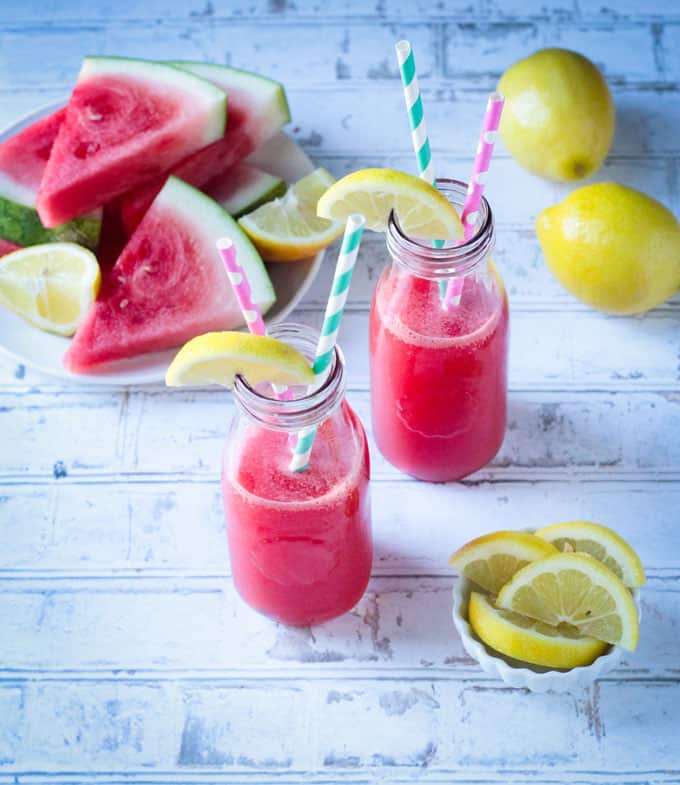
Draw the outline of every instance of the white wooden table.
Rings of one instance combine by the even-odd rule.
[[[678,783],[680,775],[680,299],[637,319],[605,318],[568,297],[547,273],[532,227],[536,212],[568,191],[526,175],[500,147],[487,191],[499,224],[497,258],[511,295],[512,318],[510,415],[506,443],[492,465],[460,485],[432,486],[401,477],[374,451],[373,489],[376,560],[370,589],[354,613],[320,628],[290,631],[259,617],[240,602],[231,584],[218,481],[220,451],[232,408],[221,392],[170,392],[162,388],[96,389],[65,383],[0,360],[0,783],[346,783],[422,781],[436,783]],[[221,0],[0,0],[0,122],[6,124],[28,110],[65,95],[86,52],[212,60],[260,70],[285,82],[295,120],[290,130],[313,158],[336,175],[374,164],[415,170],[392,46],[398,38],[409,37],[415,48],[436,163],[441,174],[467,176],[486,94],[511,62],[543,45],[573,46],[603,67],[615,94],[619,124],[612,154],[597,178],[618,180],[654,194],[677,212],[680,205],[680,3],[676,0],[543,0],[343,1]],[[471,536],[500,527],[521,527],[580,517],[612,524],[638,548],[647,568],[641,646],[617,670],[581,695],[529,695],[488,678],[464,653],[450,621],[449,553]],[[352,401],[368,427],[367,306],[384,256],[379,236],[367,237],[341,336],[349,361]],[[332,264],[328,263],[296,317],[319,324]]]

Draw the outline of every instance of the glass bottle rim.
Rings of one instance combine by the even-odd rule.
[[[435,280],[454,278],[468,274],[489,257],[495,245],[495,233],[493,212],[486,198],[482,196],[479,210],[476,217],[476,231],[472,237],[458,245],[448,244],[441,248],[434,247],[430,241],[421,241],[406,234],[400,224],[396,213],[393,209],[389,217],[386,235],[387,248],[392,258],[404,268],[420,277]],[[461,210],[468,191],[468,184],[462,181],[446,178],[438,178],[436,182],[438,190],[453,204]]]
[[[233,387],[234,399],[239,410],[252,420],[268,428],[290,432],[294,432],[307,427],[318,426],[337,408],[344,398],[346,387],[346,377],[344,356],[340,347],[336,344],[329,367],[323,380],[301,396],[291,399],[281,399],[273,397],[253,388],[243,376],[237,374]],[[312,363],[319,337],[319,331],[307,325],[296,323],[279,323],[268,327],[268,335],[290,344],[302,352]]]

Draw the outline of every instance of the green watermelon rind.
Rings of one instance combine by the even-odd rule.
[[[205,108],[210,111],[210,121],[203,130],[204,139],[198,147],[210,144],[223,136],[226,127],[227,105],[227,97],[224,91],[211,82],[187,70],[168,63],[133,58],[104,56],[86,56],[83,61],[78,80],[87,79],[118,74],[122,76],[160,83],[170,88],[174,87],[197,98],[202,98],[205,103]]]
[[[98,245],[101,226],[101,209],[51,229],[44,227],[36,209],[0,195],[0,237],[16,244],[26,246],[54,242],[73,242],[95,251]]]
[[[287,189],[286,183],[283,179],[270,174],[254,166],[247,164],[248,169],[252,170],[255,178],[249,183],[241,188],[229,198],[224,200],[216,199],[217,203],[235,219],[251,212],[264,204],[284,195]]]
[[[216,64],[193,61],[171,60],[167,64],[216,84],[228,93],[230,87],[236,83],[246,92],[252,94],[268,94],[268,112],[272,114],[267,118],[271,124],[280,127],[290,122],[291,118],[290,110],[285,90],[281,83],[270,78],[245,70]]]
[[[181,212],[185,219],[192,217],[194,231],[203,238],[212,251],[217,254],[216,243],[218,239],[229,237],[235,245],[238,263],[243,267],[251,288],[252,299],[260,308],[264,315],[276,301],[276,295],[272,283],[265,266],[257,250],[233,218],[216,202],[205,194],[176,177],[171,176],[157,197],[152,208],[157,207],[161,209],[165,206]],[[225,274],[225,287],[230,285]]]

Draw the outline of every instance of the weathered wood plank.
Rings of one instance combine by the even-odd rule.
[[[329,4],[313,0],[211,0],[190,0],[184,3],[177,0],[147,0],[142,4],[129,0],[55,4],[47,0],[32,0],[30,4],[9,4],[3,18],[6,23],[33,23],[38,19],[80,22],[94,20],[99,21],[175,19],[201,20],[208,22],[212,19],[228,19],[236,21],[247,19],[269,20],[282,26],[300,19],[320,20],[353,18],[387,21],[394,19],[417,21],[424,18],[439,19],[479,19],[511,22],[518,19],[550,19],[558,21],[585,20],[624,23],[632,19],[668,20],[680,16],[674,6],[662,0],[648,0],[644,5],[634,0],[620,0],[616,4],[594,3],[576,3],[571,0],[558,0],[549,4],[539,0],[485,0],[473,3],[468,0],[442,0],[434,5],[426,0],[411,0],[407,3],[396,0],[383,0],[368,3],[363,0],[342,0]]]
[[[426,778],[446,771],[457,778],[502,770],[545,775],[559,765],[560,775],[588,777],[596,765],[606,773],[636,773],[647,782],[646,773],[660,774],[658,762],[671,774],[680,765],[674,727],[680,719],[677,683],[655,681],[623,684],[607,680],[578,696],[532,694],[484,681],[422,681],[408,685],[397,679],[379,681],[307,683],[244,682],[240,684],[172,685],[34,683],[21,685],[21,709],[9,718],[17,729],[8,771],[40,771],[42,767],[65,771],[91,770],[139,773],[145,768],[193,772],[233,771],[268,772],[324,772],[327,777],[365,767],[377,775],[399,766],[404,776],[418,772]],[[532,717],[531,745],[527,746],[526,726],[518,717]],[[630,744],[631,732],[651,756],[640,758],[638,745]],[[502,738],[488,732],[490,722],[504,728]],[[1,687],[14,701],[18,687]],[[176,716],[177,721],[168,727],[167,716]]]
[[[234,413],[233,397],[222,391],[166,391],[80,396],[76,395],[0,394],[0,427],[8,440],[19,447],[5,459],[2,472],[5,476],[76,476],[110,474],[169,474],[218,476],[227,428]],[[569,470],[605,470],[610,478],[618,474],[654,472],[680,473],[680,446],[675,434],[680,426],[680,393],[642,394],[631,397],[616,394],[524,393],[510,394],[507,433],[503,447],[481,476],[501,480],[527,468],[560,475]],[[375,478],[397,479],[401,474],[382,458],[372,439],[369,393],[353,391],[348,397],[369,433]],[[74,438],[71,434],[74,417],[80,423]]]
[[[436,28],[426,25],[410,25],[401,29],[392,25],[368,25],[347,20],[339,24],[323,24],[324,47],[318,47],[320,24],[292,24],[285,27],[239,23],[206,23],[201,20],[178,22],[156,20],[150,23],[93,23],[83,27],[27,25],[0,28],[4,66],[0,72],[0,86],[16,88],[20,86],[62,87],[69,89],[75,79],[83,56],[92,53],[146,58],[151,50],[155,59],[190,59],[254,68],[289,85],[310,85],[339,80],[390,79],[398,83],[399,77],[393,46],[395,41],[408,34],[421,54],[418,67],[424,78],[434,73],[437,61]],[[35,51],[41,51],[40,68],[36,67]],[[641,26],[640,35],[649,37],[647,27]],[[296,57],[285,55],[293,47]]]
[[[290,86],[351,81],[391,80],[399,83],[393,49],[394,41],[406,36],[412,39],[423,80],[438,73],[440,36],[438,25],[398,21],[368,23],[353,19],[291,22],[283,26],[241,21],[157,18],[146,22],[111,22],[93,21],[86,24],[18,25],[0,26],[4,66],[0,74],[0,87],[71,86],[83,55],[92,53],[147,57],[152,50],[156,59],[196,59],[256,68]],[[491,88],[509,65],[533,50],[550,44],[576,48],[596,61],[610,81],[621,84],[674,82],[679,76],[672,43],[677,34],[676,25],[643,22],[578,24],[572,21],[538,19],[522,22],[500,22],[462,21],[446,24],[440,31],[444,43],[443,74],[450,79]],[[615,28],[619,46],[606,47]],[[325,46],[317,46],[321,29]],[[35,50],[41,52],[41,59],[34,58]],[[286,56],[292,47],[296,57]]]
[[[111,393],[83,399],[70,395],[59,397],[31,398],[24,396],[14,399],[14,404],[0,393],[0,428],[4,443],[14,445],[14,449],[3,457],[3,466],[11,471],[13,465],[18,472],[30,472],[40,467],[57,478],[66,472],[68,459],[59,458],[49,459],[53,450],[62,447],[72,456],[74,461],[82,469],[120,465],[119,458],[121,446],[117,444],[117,433],[124,440],[126,395]],[[14,461],[23,454],[25,462],[23,470]]]
[[[0,580],[0,615],[5,633],[0,641],[0,674],[11,678],[13,673],[79,671],[105,674],[111,671],[227,672],[235,679],[240,672],[281,671],[286,675],[300,667],[307,673],[341,668],[342,672],[400,670],[415,678],[424,670],[479,671],[464,651],[450,619],[453,578],[375,577],[354,611],[312,630],[289,628],[272,623],[242,603],[229,578],[151,578],[133,578],[17,578]],[[626,654],[617,672],[677,677],[680,646],[678,611],[680,607],[680,580],[651,577],[644,591],[643,629],[638,652]]]
[[[471,79],[486,74],[499,77],[511,63],[532,51],[548,46],[559,46],[577,50],[595,61],[608,79],[619,82],[637,82],[661,77],[655,57],[655,41],[650,27],[617,25],[616,30],[620,45],[614,48],[605,45],[614,28],[612,24],[600,26],[582,26],[551,21],[548,25],[540,22],[490,23],[463,22],[456,24],[447,24],[444,28],[445,53],[444,70],[445,77]]]
[[[121,571],[141,574],[230,575],[220,490],[217,481],[185,482],[178,478],[171,480],[73,483],[67,479],[51,484],[0,484],[0,572],[9,577],[23,572],[45,574],[109,574]],[[589,519],[613,526],[635,546],[647,568],[678,569],[678,553],[667,545],[676,535],[680,490],[676,483],[628,482],[517,482],[434,485],[413,482],[375,481],[372,487],[375,551],[374,574],[450,574],[445,561],[450,553],[470,538],[497,528],[541,527],[558,520]]]

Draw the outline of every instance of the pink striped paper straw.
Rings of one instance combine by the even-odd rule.
[[[461,215],[464,231],[463,243],[474,237],[483,192],[504,105],[504,98],[500,93],[494,92],[489,97],[488,102],[472,172],[469,181],[467,195]],[[451,278],[448,283],[443,303],[444,309],[448,309],[449,305],[459,305],[464,282],[464,278]]]
[[[250,284],[244,271],[237,259],[235,246],[230,238],[222,238],[216,242],[217,248],[225,265],[229,279],[247,325],[251,333],[262,336],[266,336],[266,328],[260,310],[253,300]]]
[[[266,327],[260,309],[253,300],[251,288],[246,273],[237,260],[236,249],[231,238],[222,238],[217,241],[216,246],[225,265],[226,271],[246,323],[251,333],[262,336],[267,334]],[[291,396],[287,388],[276,385],[272,385],[277,398],[284,400],[290,399]]]

